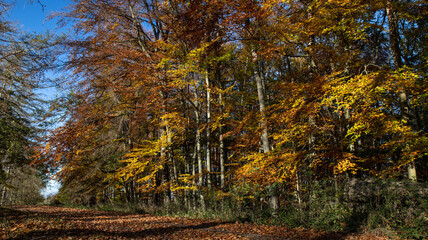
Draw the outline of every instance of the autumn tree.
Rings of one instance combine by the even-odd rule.
[[[35,169],[30,167],[31,159],[38,140],[43,132],[40,126],[47,112],[43,109],[45,102],[36,95],[35,91],[44,87],[45,83],[43,72],[53,68],[56,55],[51,55],[57,52],[53,47],[57,42],[58,38],[48,34],[27,34],[18,31],[6,17],[10,6],[4,1],[0,1],[0,37],[1,41],[0,48],[0,63],[1,67],[0,76],[0,168],[1,201],[3,204],[7,197],[11,200],[16,200],[12,195],[24,189],[17,182],[18,175],[27,174],[29,178],[36,179],[40,177],[35,173]],[[43,184],[36,183],[32,191],[38,192]],[[25,190],[20,196],[26,195]]]
[[[415,35],[414,31],[426,32],[426,16],[419,14],[427,7],[419,1],[311,1],[303,0],[281,1],[75,1],[62,16],[62,22],[73,22],[77,37],[64,43],[71,52],[68,66],[75,74],[75,88],[70,96],[66,123],[52,134],[45,152],[47,160],[64,168],[59,175],[64,184],[63,192],[78,196],[84,202],[93,197],[101,201],[135,202],[142,201],[151,204],[182,204],[190,209],[206,209],[211,201],[231,199],[242,206],[270,205],[273,214],[279,217],[281,202],[296,202],[301,213],[308,210],[307,206],[317,201],[316,188],[324,183],[333,186],[332,208],[344,204],[341,186],[353,181],[384,177],[402,178],[408,164],[420,164],[426,151],[426,98],[424,40],[427,34]]]

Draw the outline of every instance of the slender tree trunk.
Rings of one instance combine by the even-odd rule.
[[[7,195],[7,191],[8,191],[6,186],[7,180],[8,175],[9,177],[10,171],[10,167],[11,166],[7,167],[7,173],[5,181],[3,184],[3,188],[1,194],[1,196],[0,205],[6,204],[5,203]],[[4,165],[8,157],[8,154],[6,154],[3,159],[3,163]]]
[[[168,147],[168,140],[169,142],[168,135],[169,135],[168,131],[168,127],[166,126],[165,119],[162,119],[161,128],[160,126],[159,133],[159,138],[162,139],[166,134],[167,138],[167,142],[162,142],[161,140],[160,157],[160,161],[162,161],[163,166],[163,170],[162,174],[163,178],[163,184],[164,184],[168,185],[167,189],[164,191],[165,199],[164,197],[164,202],[165,204],[169,204],[171,200],[171,195],[169,186],[170,180],[169,166]],[[160,90],[160,95],[163,101],[162,106],[162,113],[165,114],[166,112],[166,102],[167,96],[165,92],[161,91]]]
[[[210,190],[212,186],[211,165],[211,141],[210,143],[211,131],[210,127],[211,121],[211,90],[208,70],[207,70],[205,78],[206,84],[206,91],[207,111],[206,115],[207,117],[206,140],[206,157],[207,177],[207,185]]]
[[[223,121],[224,113],[224,109],[223,90],[223,86],[221,77],[221,73],[220,66],[216,64],[215,73],[215,77],[217,85],[219,90],[218,93],[219,113],[221,117],[220,119],[219,130],[219,145],[218,149],[220,173],[220,187],[223,191],[225,187],[225,162],[226,156],[225,152],[224,133]]]
[[[195,143],[193,159],[192,164],[192,175],[195,176],[196,176],[196,171],[197,153],[197,146]],[[193,190],[192,199],[192,204],[194,210],[196,208],[197,196],[196,190]],[[193,178],[193,182],[192,180],[193,186],[196,186],[196,178]]]
[[[308,53],[309,59],[309,81],[311,81],[314,76],[315,68],[316,70],[316,65],[312,57],[312,56],[311,52]],[[312,130],[311,130],[308,141],[309,145],[309,149],[310,155],[311,157],[315,156],[314,146],[315,142],[315,135]],[[314,116],[310,115],[309,114],[308,121],[309,125],[312,127],[316,126],[315,125],[315,120]],[[310,36],[308,45],[309,49],[311,47],[315,44],[315,38],[314,36]],[[311,14],[309,14],[309,18],[311,18]]]
[[[344,111],[344,115],[346,122],[346,130],[347,132],[349,128],[350,129],[351,126],[350,126],[348,122],[351,116],[350,114],[350,110],[349,108],[345,108]],[[354,143],[350,143],[349,146],[349,151],[352,153],[356,152],[355,151],[355,145]]]
[[[188,147],[187,142],[182,146],[182,152],[184,153],[185,157],[185,167],[184,172],[185,174],[189,174],[191,173],[190,168],[191,170],[191,161],[188,153],[190,152]],[[184,205],[188,208],[186,209],[190,209],[190,192],[189,190],[185,190],[184,195]],[[190,184],[186,184],[187,187],[190,187]]]
[[[255,64],[255,68],[254,72],[257,88],[258,99],[259,103],[260,117],[260,124],[262,131],[261,137],[262,145],[264,153],[269,153],[270,147],[268,136],[268,132],[266,118],[265,100],[264,87],[264,82],[265,80],[263,74],[260,70],[260,68],[257,54],[253,49],[253,53],[252,53]],[[273,211],[274,215],[276,215],[279,208],[279,195],[278,188],[275,183],[270,186],[270,205]]]
[[[199,102],[197,94],[195,88],[195,96],[196,100],[195,101],[195,105],[197,109],[195,109],[196,125],[196,156],[198,164],[198,178],[199,182],[198,183],[200,188],[199,193],[201,207],[205,212],[205,204],[204,197],[203,193],[201,189],[203,185],[203,166],[201,154],[201,138],[200,121]]]
[[[7,196],[7,190],[6,185],[3,185],[2,194],[2,199],[1,197],[0,205],[4,205],[5,204],[5,200]]]
[[[131,203],[135,203],[136,201],[135,187],[135,183],[134,178],[130,178],[130,182],[129,186],[130,190],[130,197]]]
[[[172,167],[172,168],[169,173],[170,175],[170,181],[176,182],[178,179],[178,173],[177,164],[174,157],[172,146],[172,137],[171,130],[167,125],[168,135],[168,152],[167,150],[168,163],[170,163]],[[175,202],[177,201],[178,195],[171,191],[171,184],[169,184],[168,188],[170,189],[169,191],[171,196],[174,197],[171,199]]]
[[[301,181],[299,173],[299,166],[296,166],[296,171],[295,175],[296,179],[296,191],[295,193],[297,201],[299,206],[299,210],[301,210]],[[296,143],[292,142],[293,152],[295,155],[295,144]]]
[[[161,161],[165,161],[163,163],[163,169],[162,173],[163,183],[164,184],[168,185],[170,181],[169,164],[168,160],[166,143],[162,143],[161,150]],[[171,200],[171,196],[169,187],[166,187],[168,188],[164,190],[164,204],[169,204]],[[167,135],[166,130],[164,126],[161,127],[161,132],[160,137],[164,136],[166,133]]]
[[[219,149],[220,169],[220,185],[222,190],[224,189],[225,185],[225,156],[224,147],[225,149],[224,142],[224,135],[222,123],[220,123],[219,132]],[[220,91],[219,95],[219,99],[220,111],[221,116],[223,116],[224,112],[223,101],[223,95],[221,91]]]
[[[301,191],[300,182],[301,182],[299,173],[299,169],[297,169],[296,172],[296,198],[298,202],[299,208],[301,208]]]
[[[178,174],[177,163],[175,160],[173,152],[170,146],[168,152],[168,157],[170,160],[171,165],[172,167],[172,171],[170,171],[170,178],[171,178],[173,182],[177,182],[178,178]],[[172,201],[177,202],[179,195],[175,193],[178,193],[174,191],[171,192],[173,199],[172,197]],[[171,189],[171,183],[169,186],[169,189]]]
[[[400,40],[398,25],[398,20],[396,16],[396,13],[393,8],[393,4],[395,3],[395,0],[388,0],[387,2],[387,6],[386,11],[388,20],[389,32],[389,39],[390,49],[393,57],[395,69],[397,69],[401,68],[403,64],[402,65],[401,53],[399,44]]]
[[[265,113],[266,113],[265,107],[265,103],[264,86],[263,88],[264,82],[264,78],[262,74],[259,70],[259,67],[257,57],[257,53],[253,52],[253,56],[255,60],[256,65],[254,71],[257,88],[258,99],[259,103],[260,117],[260,124],[262,131],[261,140],[264,153],[268,153],[270,150],[270,148],[268,136],[268,132]]]
[[[314,129],[316,125],[316,121],[315,116],[311,115],[308,116],[308,123],[311,129],[309,134],[308,143],[308,153],[309,165],[311,165],[316,155],[315,146],[316,137],[313,129]],[[308,49],[307,53],[308,57],[308,82],[310,82],[314,79],[316,68],[316,64],[313,57],[312,48],[315,44],[315,36],[310,34],[308,44]],[[311,19],[313,16],[311,10],[309,10],[307,16],[308,19]],[[307,1],[305,4],[305,8],[309,8],[309,2],[311,1]],[[312,194],[311,197],[314,198],[316,194]],[[317,183],[317,180],[315,180],[315,183]]]
[[[185,141],[182,145],[182,153],[184,154],[185,160],[185,166],[184,173],[187,174],[191,174],[191,165],[193,164],[192,159],[190,156],[190,148],[189,141]],[[184,204],[188,210],[189,209],[190,209],[192,204],[191,201],[192,195],[192,191],[190,190],[185,190],[184,193]],[[183,118],[187,120],[187,125],[190,125],[190,117],[188,113],[188,105],[186,101],[186,99],[182,98],[183,112]],[[186,127],[185,131],[185,135],[188,136],[189,132],[188,128]],[[186,184],[187,188],[193,186],[190,184]],[[194,186],[194,178],[193,180],[193,184]]]
[[[170,180],[171,182],[170,175],[170,167],[168,163],[167,162],[164,166],[164,172],[163,170],[164,180],[164,184],[168,185],[167,186],[166,190],[164,192],[165,196],[164,201],[164,203],[168,205],[170,202],[171,204],[171,197]]]

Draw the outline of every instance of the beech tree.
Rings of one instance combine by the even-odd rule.
[[[420,1],[309,1],[303,0],[281,1],[106,1],[74,1],[62,16],[61,21],[73,23],[77,38],[64,42],[71,53],[67,67],[75,72],[77,88],[71,95],[65,125],[53,132],[44,153],[48,163],[60,165],[64,193],[80,193],[78,201],[88,202],[91,197],[103,201],[144,201],[155,204],[179,202],[190,208],[207,208],[207,201],[235,196],[239,203],[259,201],[268,197],[274,215],[286,197],[293,194],[300,207],[314,195],[308,194],[319,181],[328,181],[334,185],[336,205],[340,202],[340,185],[353,179],[366,179],[370,177],[402,177],[408,166],[416,166],[416,174],[425,177],[418,168],[426,153],[426,88],[425,79],[426,61],[424,39],[427,34],[415,35],[415,31],[426,32],[426,18],[421,12],[427,7]]]

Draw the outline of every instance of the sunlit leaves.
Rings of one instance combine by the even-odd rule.
[[[89,1],[76,2],[65,16],[65,20],[76,21],[75,29],[89,34],[66,44],[72,51],[70,68],[80,77],[80,87],[66,125],[57,131],[50,148],[53,161],[64,163],[64,176],[96,177],[85,182],[103,181],[103,190],[118,195],[117,200],[134,196],[158,198],[162,192],[165,198],[190,196],[216,191],[219,196],[231,196],[228,189],[245,192],[245,198],[253,199],[257,191],[265,191],[266,186],[278,184],[293,192],[301,182],[308,189],[312,181],[332,178],[340,182],[351,174],[359,177],[393,175],[425,151],[424,119],[427,89],[423,72],[417,63],[423,58],[402,57],[410,64],[392,71],[386,25],[382,20],[385,1],[293,1],[135,1],[123,2],[111,0],[99,2]],[[423,46],[416,49],[407,40],[416,37],[403,30],[417,27],[409,24],[411,16],[397,4],[403,24],[401,28],[402,45],[408,44],[407,52],[422,52]],[[269,151],[261,148],[261,135],[268,131]],[[259,93],[265,96],[265,108],[261,115]],[[219,171],[223,171],[225,186],[219,186]],[[399,97],[404,91],[408,96],[406,104]],[[416,14],[412,21],[420,21],[421,17]],[[250,186],[258,190],[245,191]]]

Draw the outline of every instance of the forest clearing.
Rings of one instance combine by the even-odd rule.
[[[143,214],[99,211],[47,206],[16,206],[6,209],[0,207],[0,239],[119,239],[206,239],[252,239],[256,240],[285,239],[336,239],[340,240],[373,239],[381,240],[387,238],[379,236],[373,233],[364,235],[356,234],[337,234],[297,228],[276,227],[234,222],[225,222],[213,220],[208,220],[154,216]]]

